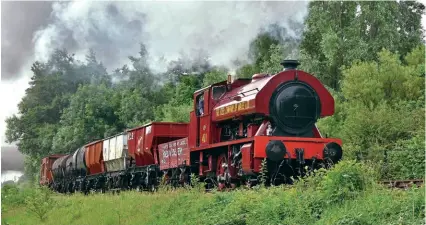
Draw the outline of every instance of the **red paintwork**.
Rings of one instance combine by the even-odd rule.
[[[249,125],[247,129],[247,137],[251,137],[255,136],[256,133],[259,127],[260,126],[254,125]]]
[[[152,122],[143,126],[129,130],[128,131],[128,150],[129,154],[135,161],[136,166],[143,166],[158,163],[157,150],[157,145],[181,138],[188,137],[188,131],[189,125],[186,123],[155,122]]]
[[[253,144],[251,143],[247,143],[242,146],[242,169],[245,173],[249,174],[252,173],[253,165],[253,159],[252,161],[253,155]]]
[[[188,146],[188,138],[184,138],[176,141],[177,143],[177,153],[178,159],[177,161],[178,165],[190,165],[190,150]]]
[[[203,150],[245,143],[242,150],[242,162],[243,170],[247,172],[251,171],[254,172],[259,172],[260,170],[261,161],[266,157],[266,151],[265,153],[266,146],[270,140],[282,140],[292,159],[296,159],[295,148],[304,148],[304,159],[311,159],[314,157],[319,160],[323,159],[323,149],[327,143],[334,142],[342,146],[342,142],[340,139],[330,138],[312,138],[290,137],[262,136],[256,136],[251,138],[247,138],[210,145],[209,148],[202,147],[193,149],[190,151],[199,151],[201,156]],[[200,166],[200,175],[205,175],[208,169]],[[283,158],[289,158],[287,155]]]
[[[263,136],[258,136],[254,138],[254,148],[253,157],[255,161],[255,164],[257,159],[257,165],[253,165],[254,172],[259,172],[262,159],[266,158],[266,151],[265,153],[266,146],[270,140],[282,140],[286,148],[286,150],[289,154],[291,159],[296,159],[295,148],[304,148],[304,159],[311,159],[315,158],[318,160],[323,160],[323,152],[325,145],[329,143],[334,142],[342,146],[342,142],[340,139],[332,138],[313,138],[291,137],[285,137]],[[288,154],[283,158],[289,158]]]
[[[194,111],[193,110],[190,114],[190,118],[188,142],[190,148],[192,148],[196,147],[197,136],[198,126],[198,120],[196,116]]]
[[[265,115],[269,115],[269,100],[276,89],[279,85],[285,82],[290,81],[295,79],[297,72],[297,79],[306,83],[312,87],[317,93],[321,102],[321,117],[330,116],[334,114],[334,100],[332,96],[317,78],[303,71],[297,70],[291,70],[287,71],[283,71],[275,75],[257,79],[246,85],[235,88],[225,94],[218,103],[214,105],[212,116],[212,121],[221,121],[242,115],[250,114],[255,112],[264,114]],[[244,103],[249,105],[242,108],[239,112],[237,106],[232,107],[233,104]],[[219,109],[224,108],[224,115],[216,113]],[[236,96],[240,96],[242,100],[238,101],[232,99]],[[232,108],[226,108],[226,106],[230,106]]]
[[[295,148],[301,148],[305,149],[304,154],[305,159],[310,159],[314,157],[318,159],[323,159],[323,150],[326,144],[331,143],[329,142],[334,142],[342,146],[342,142],[340,139],[332,138],[313,138],[291,137],[286,137],[264,136],[259,136],[254,138],[254,158],[266,158],[266,151],[265,153],[266,146],[270,140],[282,140],[287,150],[290,154],[291,158],[296,159]],[[285,158],[289,158],[287,155]]]
[[[252,138],[244,138],[236,140],[229,141],[212,144],[208,146],[203,147],[191,148],[191,152],[200,151],[208,149],[221,147],[225,146],[229,146],[233,145],[247,142],[252,141],[254,137],[250,137]]]
[[[225,172],[225,168],[221,165],[224,163],[227,163],[227,158],[226,154],[221,154],[218,158],[216,166],[216,174],[217,176],[221,175],[223,176]]]
[[[103,140],[98,140],[100,141],[93,142],[85,146],[86,149],[85,154],[85,162],[87,169],[89,175],[92,175],[101,173],[105,172],[103,157]]]
[[[185,138],[169,142],[158,145],[159,159],[160,170],[165,170],[171,168],[176,168],[182,165],[190,165],[190,152],[188,146],[188,138]]]
[[[211,144],[211,119],[210,115],[205,115],[201,117],[200,118],[199,134],[200,140],[200,145],[198,146],[209,146],[207,145]]]
[[[62,154],[54,154],[56,155],[51,155],[42,159],[41,161],[40,174],[40,179],[39,181],[40,185],[48,185],[52,183],[53,181],[53,177],[51,169],[54,162],[54,161],[63,156],[66,156]]]
[[[207,146],[211,144],[219,142],[219,135],[220,129],[215,126],[212,126],[212,119],[214,115],[213,109],[227,94],[227,93],[219,99],[215,100],[211,97],[212,87],[215,86],[227,85],[227,81],[223,81],[209,86],[200,90],[196,91],[193,98],[194,110],[196,110],[198,104],[197,101],[197,96],[203,93],[204,99],[204,115],[199,117],[191,113],[190,121],[190,125],[191,129],[189,134],[190,146],[192,148],[202,146]],[[228,84],[231,90],[235,90],[241,87],[250,83],[252,81],[249,79],[236,79],[232,84]],[[204,125],[206,126],[204,130]],[[203,136],[205,137],[203,140]]]
[[[170,168],[170,158],[169,143],[166,143],[158,145],[159,157],[159,164],[160,170],[165,170]]]
[[[313,129],[313,134],[315,138],[322,138],[322,136],[319,131],[316,125],[315,126]]]
[[[169,164],[171,168],[177,168],[177,146],[176,141],[171,141],[173,142],[168,142],[169,161]]]

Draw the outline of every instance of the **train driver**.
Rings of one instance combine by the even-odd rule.
[[[199,99],[198,104],[199,115],[202,116],[204,113],[204,98],[202,93]]]

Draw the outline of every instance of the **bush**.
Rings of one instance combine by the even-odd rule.
[[[381,178],[394,179],[420,178],[424,177],[424,122],[425,118],[424,103],[424,71],[420,70],[424,67],[424,46],[421,45],[406,56],[404,61],[402,57],[385,50],[379,52],[377,61],[357,61],[342,69],[341,91],[332,92],[335,99],[336,111],[334,116],[319,120],[318,126],[324,135],[343,139],[344,159],[353,159],[373,165],[381,173]]]
[[[408,179],[423,178],[424,180],[425,174],[425,168],[424,133],[422,133],[408,140],[404,140],[398,141],[395,148],[390,150],[387,154],[386,171],[385,177],[388,179]]]
[[[343,161],[338,164],[331,170],[327,174],[321,182],[319,189],[327,202],[328,203],[341,203],[346,200],[350,200],[355,198],[361,193],[371,188],[377,180],[377,174],[372,170],[368,168],[364,165],[360,163],[356,163],[355,161]]]
[[[424,189],[420,188],[421,189],[413,189],[406,191],[383,189],[374,189],[361,195],[356,201],[346,201],[343,205],[332,207],[324,213],[323,217],[316,224],[395,224],[424,224],[424,209],[425,205],[424,200]]]
[[[2,211],[4,211],[11,207],[15,207],[24,205],[25,203],[25,199],[27,191],[26,189],[20,188],[14,183],[12,184],[7,184],[2,187],[1,192]]]
[[[52,195],[52,192],[48,189],[44,187],[36,187],[33,191],[29,193],[25,200],[26,205],[26,209],[31,213],[35,214],[41,221],[45,221],[48,215],[47,213],[55,207],[55,202],[51,195]]]

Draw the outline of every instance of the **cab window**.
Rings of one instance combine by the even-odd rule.
[[[196,115],[198,116],[200,116],[204,115],[204,93],[202,93],[198,95],[196,99]]]
[[[214,86],[212,89],[212,97],[214,100],[218,100],[224,95],[226,91],[226,86],[224,85],[220,85],[222,86]]]

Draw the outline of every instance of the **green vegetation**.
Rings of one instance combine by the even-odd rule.
[[[344,158],[356,160],[374,165],[384,179],[424,178],[424,147],[421,140],[424,136],[424,115],[425,49],[420,21],[425,6],[415,2],[311,2],[304,26],[293,21],[288,21],[297,37],[286,35],[286,28],[273,24],[255,38],[248,47],[250,63],[235,59],[237,77],[249,77],[258,72],[274,73],[281,70],[280,61],[285,58],[300,58],[302,68],[318,77],[332,92],[335,98],[336,114],[332,117],[322,119],[317,123],[323,135],[342,138],[344,145]],[[160,74],[153,73],[148,64],[149,53],[141,43],[138,57],[129,57],[132,69],[125,65],[110,74],[96,58],[95,52],[89,50],[85,62],[76,61],[66,50],[56,50],[47,62],[35,62],[32,67],[33,75],[30,86],[19,105],[19,113],[7,119],[7,142],[18,141],[19,150],[27,156],[25,161],[26,175],[30,180],[36,180],[40,159],[47,155],[57,153],[69,153],[87,143],[151,121],[189,122],[189,113],[193,107],[192,97],[194,91],[207,85],[226,79],[229,68],[212,66],[205,50],[195,50],[191,56],[183,55],[175,61],[168,62],[168,70]]]
[[[371,163],[377,169],[381,171],[381,179],[398,179],[423,178],[425,169],[424,152],[424,122],[425,118],[424,103],[424,74],[420,74],[418,69],[424,62],[412,62],[411,58],[420,58],[426,49],[422,46],[415,49],[401,61],[397,55],[385,50],[379,53],[377,62],[357,62],[351,67],[343,70],[342,91],[335,93],[336,109],[336,115],[321,120],[318,125],[323,135],[342,138],[344,142],[344,157]]]
[[[424,142],[425,98],[425,48],[420,20],[425,5],[410,1],[388,2],[333,2],[310,2],[305,24],[291,23],[299,38],[275,34],[286,33],[284,28],[274,25],[266,32],[262,32],[248,45],[250,62],[235,61],[237,77],[248,77],[261,72],[274,73],[281,70],[280,61],[286,58],[299,58],[303,69],[319,78],[332,93],[335,99],[335,116],[319,120],[318,125],[323,135],[343,139],[344,161],[328,173],[320,171],[291,187],[275,187],[270,189],[242,190],[230,193],[202,194],[194,190],[163,191],[154,195],[129,192],[119,196],[99,195],[85,197],[32,194],[44,190],[7,186],[2,189],[2,208],[5,223],[34,224],[33,220],[38,218],[48,224],[58,224],[58,217],[65,223],[92,224],[325,224],[421,224],[424,217],[424,191],[420,189],[401,191],[384,189],[375,184],[377,180],[425,178]],[[89,142],[150,121],[188,121],[192,105],[192,95],[195,90],[218,81],[225,80],[229,69],[212,65],[204,51],[197,51],[190,57],[183,55],[176,61],[169,62],[168,70],[161,74],[153,73],[147,62],[149,54],[142,43],[139,55],[131,58],[132,69],[125,65],[108,74],[101,62],[97,62],[94,51],[89,51],[86,62],[78,62],[65,50],[57,50],[47,62],[35,62],[32,67],[33,75],[29,88],[19,105],[19,113],[7,119],[7,142],[19,141],[19,150],[27,156],[25,161],[26,177],[36,181],[41,157],[55,153],[68,153]],[[46,201],[51,211],[47,212],[44,205],[32,204]]]
[[[199,188],[185,188],[174,190],[169,190],[163,186],[156,194],[132,192],[123,192],[119,195],[105,194],[98,194],[87,196],[79,195],[69,196],[50,193],[46,195],[44,190],[37,190],[23,189],[19,192],[15,186],[8,186],[2,189],[2,216],[3,224],[181,224],[338,224],[421,224],[424,219],[424,202],[425,194],[423,188],[415,188],[405,191],[388,189],[376,184],[377,178],[376,172],[370,168],[354,161],[344,161],[328,172],[321,170],[291,186],[274,187],[267,189],[262,187],[250,190],[241,189],[231,192],[203,193]]]

